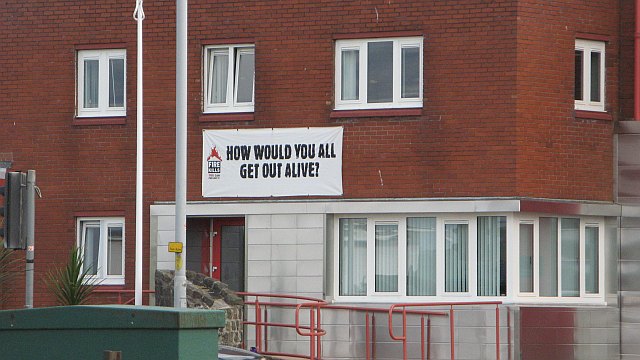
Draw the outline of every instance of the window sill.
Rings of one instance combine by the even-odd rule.
[[[123,278],[91,278],[85,283],[83,283],[83,285],[92,284],[96,286],[97,288],[106,287],[112,288],[116,286],[123,287],[124,287],[125,283],[125,279]]]
[[[330,115],[330,118],[353,118],[376,117],[389,117],[412,116],[422,116],[422,108],[410,108],[408,109],[378,109],[372,110],[368,109],[360,110],[333,110]]]
[[[113,117],[75,117],[73,121],[72,125],[77,126],[82,126],[105,125],[126,125],[126,116],[115,116]]]
[[[244,121],[254,121],[254,112],[247,112],[245,113],[226,113],[206,114],[202,114],[199,118],[199,122],[221,122]]]
[[[604,112],[595,111],[579,110],[575,109],[575,118],[588,119],[601,120],[612,121],[613,119],[612,115],[610,113]]]

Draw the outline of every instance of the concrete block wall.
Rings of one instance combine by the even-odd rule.
[[[260,292],[293,294],[318,298],[322,298],[324,293],[324,247],[325,230],[324,226],[325,218],[324,214],[279,214],[275,215],[250,215],[246,217],[246,240],[247,292]]]

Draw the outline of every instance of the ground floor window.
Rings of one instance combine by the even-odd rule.
[[[540,218],[521,221],[519,225],[520,230],[519,253],[519,290],[521,294],[552,298],[585,298],[601,295],[601,270],[604,266],[601,261],[603,248],[601,239],[602,225],[597,219],[584,219],[576,217],[557,218],[553,217],[538,217]]]
[[[476,215],[472,214],[425,214],[425,216],[364,216],[337,216],[334,238],[336,296],[348,301],[366,297],[367,301],[377,298],[381,299],[404,298],[417,300],[421,297],[464,298],[475,297],[500,299],[504,297],[572,299],[579,298],[602,297],[603,218],[594,218],[537,216],[523,219],[521,214]]]
[[[93,280],[97,280],[99,284],[106,285],[119,285],[124,284],[124,218],[80,218],[77,220],[78,238],[78,245],[82,251],[83,259],[83,270],[87,272]]]

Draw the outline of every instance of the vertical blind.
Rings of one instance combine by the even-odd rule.
[[[580,243],[579,239],[580,220],[575,218],[561,218],[561,266],[562,296],[576,297],[580,295],[580,288],[579,284],[580,276]]]
[[[398,224],[375,224],[375,292],[398,292]]]
[[[436,218],[407,218],[407,237],[406,260],[407,284],[407,295],[412,296],[432,296],[436,295]]]
[[[468,224],[445,224],[445,292],[468,292]]]
[[[367,285],[366,281],[367,271],[367,219],[340,219],[339,224],[340,232],[339,230],[340,284],[340,295],[347,296],[359,296],[366,295],[367,291]]]
[[[553,297],[557,296],[558,282],[558,218],[551,218],[541,217],[539,220],[539,296]]]
[[[478,281],[477,285],[478,295],[483,296],[491,296],[506,295],[505,254],[504,247],[506,247],[506,217],[500,216],[480,216],[478,220],[477,256],[478,260],[477,268],[478,274]]]
[[[591,294],[599,293],[599,229],[595,226],[587,226],[585,229],[585,292]]]
[[[534,256],[534,239],[533,224],[520,224],[519,239],[519,291],[521,292],[530,293],[534,291],[534,266],[533,262]]]

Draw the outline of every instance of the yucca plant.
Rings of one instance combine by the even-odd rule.
[[[4,240],[0,240],[0,305],[4,303],[8,295],[8,294],[4,289],[5,287],[11,280],[16,274],[14,270],[15,266],[17,266],[17,259],[11,256],[14,251],[9,249],[4,248]]]
[[[92,292],[99,283],[94,279],[90,277],[91,267],[84,268],[83,254],[80,248],[73,246],[68,262],[63,266],[49,271],[46,278],[46,282],[49,289],[53,294],[60,305],[79,305],[86,304]]]

